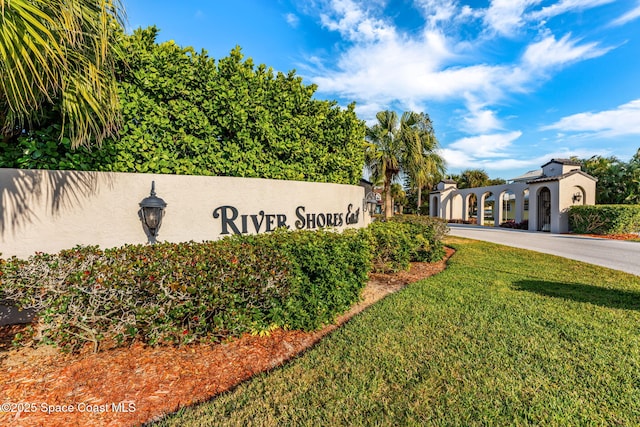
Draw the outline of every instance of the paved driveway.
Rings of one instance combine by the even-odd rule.
[[[548,233],[475,226],[456,224],[449,224],[451,230],[449,235],[491,242],[560,256],[631,273],[640,276],[640,242],[619,241],[562,234],[554,234]]]

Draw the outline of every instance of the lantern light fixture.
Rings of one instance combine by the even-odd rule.
[[[164,200],[156,196],[155,187],[155,181],[152,181],[150,196],[145,198],[139,203],[140,207],[140,214],[144,225],[148,230],[151,238],[154,239],[157,237],[159,229],[161,225],[164,214],[164,210],[167,204]]]
[[[363,211],[367,212],[367,211],[372,215],[374,214],[375,208],[377,204],[377,199],[375,193],[372,191],[368,193],[367,194],[363,200]]]
[[[573,196],[574,197],[572,199],[574,203],[579,203],[582,199],[582,193],[580,192],[576,192]]]

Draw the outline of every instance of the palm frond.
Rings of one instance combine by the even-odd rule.
[[[73,147],[100,141],[118,128],[120,122],[119,105],[115,83],[113,50],[115,33],[125,20],[121,0],[0,0],[0,100],[5,109],[1,113],[3,134],[34,120],[42,103],[60,99],[62,117],[69,130]]]

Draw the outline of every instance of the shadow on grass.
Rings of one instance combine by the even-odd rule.
[[[589,303],[605,307],[617,309],[636,310],[640,310],[640,292],[611,289],[585,284],[554,282],[535,280],[522,280],[515,283],[515,289],[533,292],[541,295],[575,301]]]

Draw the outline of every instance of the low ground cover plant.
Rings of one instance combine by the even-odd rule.
[[[122,345],[137,340],[150,344],[183,344],[199,341],[217,341],[247,332],[262,333],[278,327],[292,329],[313,330],[331,322],[359,299],[374,259],[382,265],[393,264],[395,268],[406,268],[410,260],[442,259],[442,243],[435,238],[441,234],[427,224],[392,222],[372,224],[372,229],[349,230],[339,233],[325,230],[313,231],[280,231],[270,234],[231,237],[212,242],[162,243],[151,245],[131,245],[103,250],[96,247],[79,247],[54,254],[39,253],[25,260],[16,258],[0,261],[0,302],[37,311],[40,315],[23,342],[52,343],[73,351],[89,342],[95,349]]]
[[[572,231],[576,233],[589,234],[628,234],[640,232],[640,205],[582,205],[578,206],[572,206],[569,211],[569,226]]]

